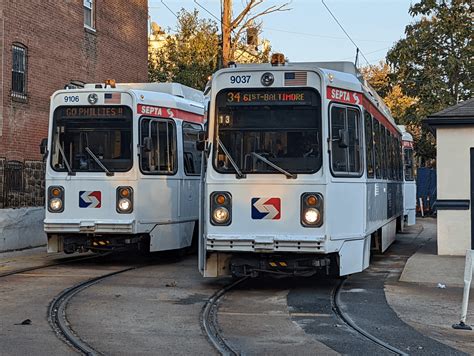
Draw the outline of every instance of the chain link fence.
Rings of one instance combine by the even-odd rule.
[[[44,191],[45,185],[44,181],[45,169],[45,164],[41,161],[27,161],[8,160],[0,157],[0,208],[8,208],[35,207],[44,205]]]

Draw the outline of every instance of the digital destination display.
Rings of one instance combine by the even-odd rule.
[[[278,91],[280,92],[272,91],[230,91],[226,93],[226,104],[229,105],[311,105],[312,99],[311,93],[307,91]]]
[[[111,107],[88,107],[63,107],[59,109],[59,116],[63,118],[123,118],[127,117],[128,110],[123,107],[119,107],[115,106]]]

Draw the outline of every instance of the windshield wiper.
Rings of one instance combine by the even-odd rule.
[[[75,172],[73,172],[67,159],[63,149],[60,143],[58,143],[58,148],[65,164],[66,166],[68,171],[68,175],[75,175]]]
[[[287,178],[297,179],[297,175],[295,174],[293,174],[287,171],[270,161],[264,157],[254,152],[251,152],[251,154],[267,164],[281,173],[287,176]]]
[[[246,175],[241,172],[243,171],[240,170],[230,154],[219,138],[217,140],[219,145],[227,158],[228,158],[231,164],[232,165],[236,172],[237,178],[246,178]]]
[[[109,171],[102,163],[96,155],[87,147],[85,147],[86,152],[89,153],[89,154],[100,167],[105,171],[107,176],[113,176],[114,174],[114,173]]]

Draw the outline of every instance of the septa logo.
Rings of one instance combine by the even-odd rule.
[[[264,219],[279,220],[281,217],[281,203],[280,198],[251,198],[252,210],[252,218],[257,220]]]
[[[99,191],[80,191],[79,194],[79,207],[82,208],[101,208],[101,192]]]

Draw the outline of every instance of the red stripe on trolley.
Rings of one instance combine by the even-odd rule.
[[[401,135],[397,129],[394,125],[363,93],[348,90],[340,88],[332,87],[328,86],[326,92],[327,98],[332,101],[345,103],[357,105],[362,105],[365,109],[367,111],[384,126],[394,134],[397,135]]]
[[[138,114],[154,117],[177,119],[187,121],[198,123],[203,123],[204,117],[201,115],[173,108],[160,107],[151,105],[137,104],[137,110]]]
[[[362,104],[365,109],[375,118],[389,130],[396,136],[401,136],[400,132],[398,130],[390,120],[380,112],[378,108],[370,101],[369,100],[366,96],[363,96]]]

